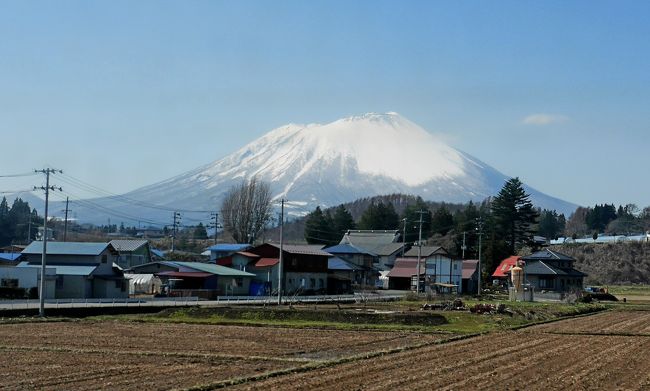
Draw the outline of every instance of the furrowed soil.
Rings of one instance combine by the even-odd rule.
[[[435,390],[497,389],[650,390],[650,311],[616,310],[514,330],[462,336],[421,332],[294,328],[290,327],[245,326],[105,320],[0,324],[0,389],[78,390],[93,389],[196,389],[347,390]]]

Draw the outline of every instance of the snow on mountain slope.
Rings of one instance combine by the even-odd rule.
[[[119,208],[124,214],[165,221],[169,220],[166,209],[218,210],[222,197],[229,188],[242,180],[254,177],[270,182],[276,199],[283,197],[292,201],[292,214],[305,214],[317,206],[330,206],[364,197],[382,194],[399,193],[421,195],[424,199],[453,202],[479,201],[498,192],[507,177],[479,160],[449,146],[417,125],[396,113],[377,114],[370,113],[338,120],[328,124],[288,125],[275,129],[232,154],[216,161],[165,181],[141,188],[126,194],[129,199],[135,199],[144,203],[159,205],[164,208],[153,209],[116,204],[116,200],[98,199],[94,201],[110,208]],[[527,188],[537,206],[569,213],[577,206]]]

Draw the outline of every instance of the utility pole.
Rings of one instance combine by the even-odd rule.
[[[217,244],[218,226],[219,226],[218,219],[218,213],[216,212],[212,212],[211,215],[211,220],[213,220],[212,224],[211,222],[211,227],[215,229],[214,236],[214,242],[215,246]]]
[[[402,257],[404,257],[406,241],[406,237],[407,219],[405,218],[401,220],[404,222],[403,235],[403,244],[401,254]]]
[[[173,226],[172,237],[171,248],[171,252],[174,252],[174,242],[176,235],[178,227],[180,227],[181,216],[180,212],[175,211],[173,214]]]
[[[483,225],[483,221],[481,217],[480,217],[476,219],[477,225],[476,229],[478,233],[479,239],[478,263],[478,294],[480,297],[481,293],[481,255],[482,245]]]
[[[463,234],[463,240],[461,248],[462,252],[462,258],[464,261],[465,257],[465,251],[467,247],[466,246],[466,231],[464,231]]]
[[[44,318],[45,314],[44,305],[46,283],[45,282],[46,278],[45,274],[46,270],[47,238],[48,240],[47,226],[49,199],[49,191],[57,190],[62,191],[62,189],[49,185],[50,174],[58,173],[62,173],[62,170],[47,169],[39,170],[35,170],[36,173],[43,173],[46,177],[46,183],[45,187],[34,187],[34,190],[45,190],[45,209],[44,216],[43,235],[42,260],[40,278],[39,303],[39,316]]]
[[[67,235],[68,215],[69,210],[70,212],[68,205],[69,207],[69,197],[66,197],[66,206],[64,212],[65,212],[64,231],[64,235],[63,242],[66,242],[67,240]]]
[[[283,280],[282,276],[283,262],[283,245],[284,239],[283,235],[284,215],[284,208],[285,198],[281,199],[280,230],[280,246],[279,251],[278,274],[278,305],[282,305],[282,284]]]
[[[417,273],[416,287],[416,291],[419,296],[420,290],[420,269],[421,259],[422,237],[422,216],[426,212],[422,210],[418,211],[418,212],[420,216],[419,221],[419,232],[418,247],[417,268],[416,275]]]

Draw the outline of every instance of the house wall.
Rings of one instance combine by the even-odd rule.
[[[34,288],[40,289],[40,268],[24,267],[11,267],[0,267],[0,281],[3,279],[17,279],[19,288],[29,289]],[[46,268],[45,299],[55,299],[55,268]]]
[[[47,254],[47,263],[51,264],[72,265],[98,265],[95,274],[104,275],[113,275],[112,264],[117,262],[117,256],[112,254],[109,248],[107,248],[100,254],[96,256],[82,255],[63,255]],[[42,256],[39,254],[24,254],[28,263],[32,264],[37,263],[41,263]]]
[[[278,281],[278,266],[260,268],[252,267],[249,268],[245,271],[256,274],[254,280],[266,282],[270,282],[271,291],[277,287]]]
[[[450,283],[458,286],[458,293],[462,293],[462,260],[455,260],[443,255],[433,255],[423,260],[425,261],[426,273],[427,279],[431,279],[431,283]]]
[[[151,256],[148,245],[144,245],[132,252],[126,252],[122,251],[118,257],[116,263],[121,267],[125,269],[151,262]]]
[[[57,275],[56,280],[56,286],[55,295],[57,299],[78,298],[93,298],[93,290],[91,281],[86,276],[68,275]]]
[[[112,280],[97,278],[92,279],[92,298],[124,298],[128,297],[128,280]]]
[[[241,277],[219,276],[217,280],[217,290],[219,295],[229,295],[240,296],[249,294],[250,283],[251,277]]]
[[[290,294],[300,289],[304,292],[307,291],[314,291],[327,290],[327,272],[323,273],[324,272],[316,273],[312,272],[308,273],[304,272],[287,272],[285,275],[285,291]]]

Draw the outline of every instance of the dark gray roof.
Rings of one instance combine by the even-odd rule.
[[[357,254],[375,256],[377,255],[364,249],[358,247],[351,244],[340,244],[330,247],[328,247],[322,250],[332,254]]]
[[[522,259],[527,261],[532,260],[555,260],[574,261],[574,258],[564,254],[548,249],[544,249],[544,250],[537,252],[527,256],[522,257]]]
[[[389,256],[394,254],[397,252],[401,251],[404,245],[404,243],[391,243],[372,249],[373,252],[379,256]]]
[[[288,253],[295,254],[312,255],[325,256],[330,257],[331,255],[330,253],[323,251],[323,245],[293,245],[283,244],[283,251]],[[273,243],[267,243],[270,245],[275,247],[279,249],[279,244]]]
[[[422,246],[421,251],[421,257],[428,257],[435,254],[445,255],[448,256],[448,252],[444,248],[440,246]],[[418,257],[418,248],[419,247],[415,246],[405,253],[405,257]]]
[[[552,266],[543,261],[535,260],[526,261],[526,263],[524,266],[524,273],[528,275],[550,275],[554,276],[575,277],[584,277],[587,275],[573,268],[560,268]],[[511,273],[509,271],[505,273]]]

